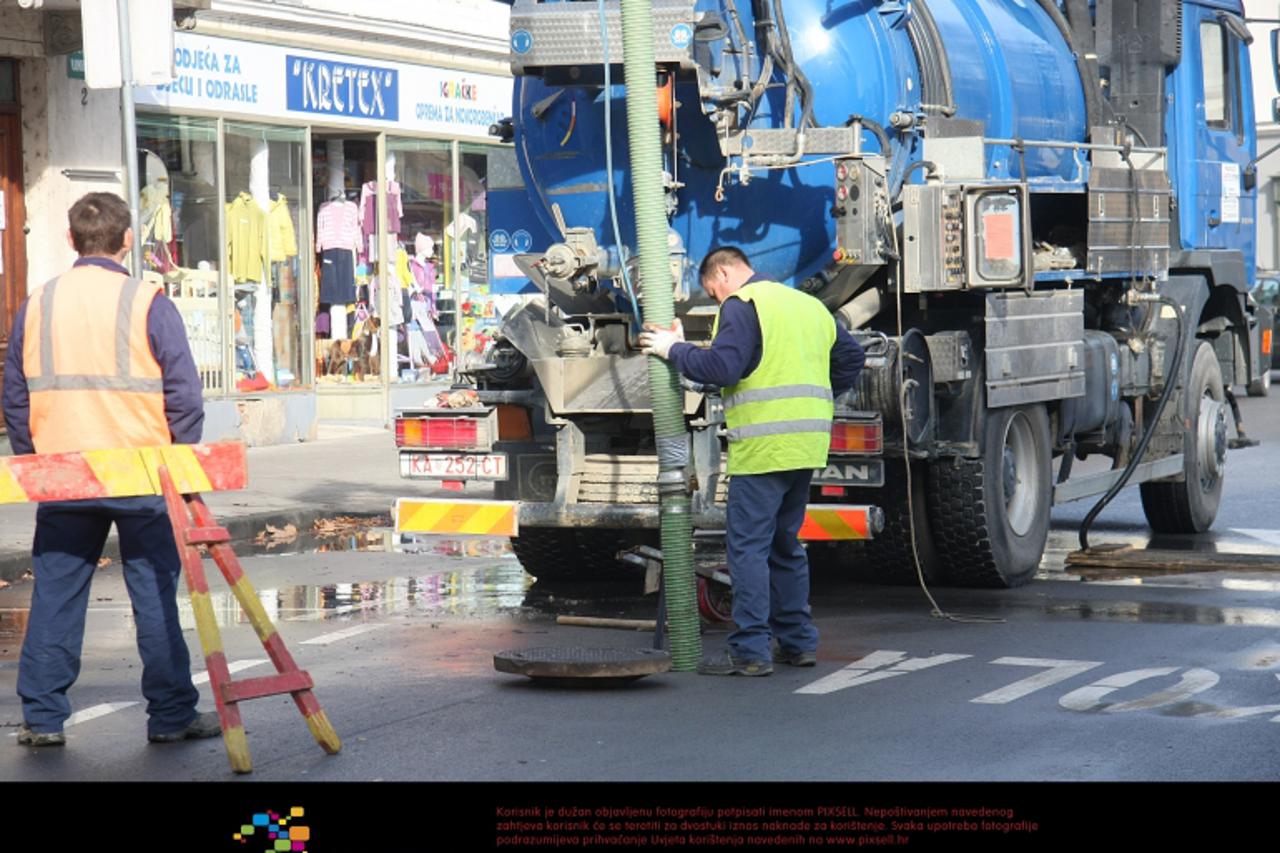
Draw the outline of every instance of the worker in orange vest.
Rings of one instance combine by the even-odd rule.
[[[70,208],[68,240],[79,256],[72,269],[32,292],[17,314],[4,369],[3,412],[14,454],[44,454],[199,442],[204,418],[201,387],[180,314],[159,285],[133,278],[122,264],[134,240],[127,203],[112,193],[89,193]],[[33,553],[34,590],[17,682],[24,720],[17,739],[22,746],[53,746],[65,744],[63,727],[71,711],[66,693],[79,674],[90,583],[112,524],[116,526],[143,667],[142,691],[148,702],[148,740],[161,743],[220,734],[217,713],[196,711],[198,693],[192,682],[189,652],[180,627],[176,596],[181,564],[162,496],[43,502],[37,511]]]

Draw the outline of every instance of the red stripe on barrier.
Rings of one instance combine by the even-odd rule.
[[[238,442],[221,442],[194,447],[196,457],[199,461],[214,491],[246,489],[248,483],[248,470],[245,444]]]
[[[107,490],[81,454],[77,453],[34,455],[13,457],[8,460],[8,465],[16,480],[26,493],[30,502],[89,499],[107,496]]]

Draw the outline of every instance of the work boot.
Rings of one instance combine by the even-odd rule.
[[[789,652],[779,648],[773,650],[772,658],[773,662],[785,664],[796,667],[810,667],[815,666],[817,661],[816,652],[809,651]]]
[[[221,734],[221,726],[217,712],[200,712],[186,728],[177,732],[152,734],[148,735],[148,740],[153,743],[168,743],[181,741],[187,739],[197,739],[214,737]]]
[[[63,732],[35,732],[28,728],[24,723],[20,728],[17,738],[17,744],[36,747],[45,746],[60,746],[65,745],[66,740]]]
[[[731,653],[726,652],[722,657],[705,659],[698,665],[697,670],[698,674],[713,675],[769,676],[773,670],[772,663],[768,661],[748,660],[735,658]]]

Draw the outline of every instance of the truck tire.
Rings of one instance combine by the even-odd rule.
[[[843,502],[872,504],[884,511],[885,525],[883,531],[865,542],[812,543],[808,550],[810,562],[824,572],[837,570],[874,583],[909,585],[919,582],[911,540],[911,515],[908,510],[907,489],[904,463],[886,460],[885,485],[878,489],[853,489]],[[911,471],[916,548],[926,583],[941,584],[945,582],[945,573],[932,537],[927,507],[927,469],[922,465],[914,465]]]
[[[1185,453],[1184,464],[1185,480],[1181,482],[1147,482],[1139,486],[1145,516],[1155,532],[1179,534],[1201,533],[1209,529],[1216,517],[1221,498],[1230,413],[1226,403],[1221,372],[1212,344],[1201,341],[1197,347],[1185,388],[1194,408],[1190,413],[1194,427],[1191,452]]]
[[[931,524],[938,553],[946,555],[948,581],[960,586],[989,587],[1014,587],[1030,581],[1038,567],[1047,541],[1052,501],[1052,447],[1048,416],[1042,404],[988,410],[983,432],[982,455],[977,459],[956,458],[940,460],[932,465],[929,478]]]
[[[1268,367],[1261,371],[1261,375],[1248,383],[1247,390],[1248,396],[1253,397],[1263,397],[1268,396],[1271,385],[1271,369]]]
[[[637,571],[621,564],[615,557],[618,552],[637,544],[659,545],[657,531],[651,533],[609,529],[522,528],[519,536],[511,538],[512,549],[525,571],[539,580],[554,582],[568,580],[601,579],[617,579],[637,576]]]
[[[555,581],[585,578],[589,575],[581,561],[577,559],[574,531],[554,528],[522,528],[519,536],[510,538],[512,549],[525,572],[541,581]]]

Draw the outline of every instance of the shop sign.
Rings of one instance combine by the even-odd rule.
[[[512,79],[409,64],[383,63],[335,54],[299,50],[272,45],[177,32],[175,36],[175,80],[169,85],[135,88],[136,103],[180,111],[185,109],[265,118],[289,118],[316,121],[325,116],[337,123],[397,131],[438,133],[453,136],[489,139],[489,126],[511,114]]]
[[[399,116],[398,70],[343,62],[335,62],[287,54],[286,65],[288,70],[287,105],[290,111],[315,113],[369,119],[397,121]]]

